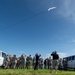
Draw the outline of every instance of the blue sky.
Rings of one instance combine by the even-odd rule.
[[[49,55],[52,51],[56,50],[60,55],[61,56],[71,55],[75,54],[75,8],[74,10],[75,5],[75,1],[73,0],[40,0],[1,0],[0,3],[0,50],[4,51],[11,54],[11,55],[16,54],[18,56],[23,53],[25,53],[27,55],[32,54],[34,56],[35,52],[36,54],[37,52],[42,54],[42,57],[45,57]],[[52,9],[51,8],[55,7],[56,8]],[[49,10],[50,8],[52,10]]]

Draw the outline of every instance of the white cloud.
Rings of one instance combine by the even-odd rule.
[[[64,0],[61,4],[60,6],[59,13],[68,18],[74,21],[75,21],[75,7],[74,9],[75,5],[75,0]]]
[[[58,52],[58,54],[60,58],[67,57],[69,55],[66,53]]]
[[[55,9],[56,9],[56,7],[52,7],[47,10],[49,11]]]
[[[45,58],[51,57],[50,56],[50,54],[46,54],[46,57]]]

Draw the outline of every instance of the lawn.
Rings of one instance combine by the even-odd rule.
[[[57,73],[56,74],[54,70],[52,73],[53,74],[50,74],[50,70],[46,69],[40,69],[35,71],[32,69],[27,69],[29,70],[25,69],[0,69],[0,75],[75,75],[75,71],[70,71],[72,70],[68,71],[59,71],[59,69]]]

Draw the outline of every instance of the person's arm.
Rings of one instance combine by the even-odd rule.
[[[41,54],[38,55],[41,56]]]
[[[58,59],[58,64],[60,61],[60,59]]]
[[[52,57],[55,53],[54,50],[51,54]]]
[[[58,62],[60,62],[59,55],[57,53],[58,58]]]

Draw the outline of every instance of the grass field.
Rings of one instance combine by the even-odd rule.
[[[46,69],[48,70],[44,69],[40,69],[35,71],[32,69],[27,69],[29,70],[25,69],[0,69],[0,75],[75,75],[75,71],[70,71],[72,70],[68,71],[60,71],[58,70],[56,74],[54,70],[52,73],[53,74],[50,74],[50,70]]]

